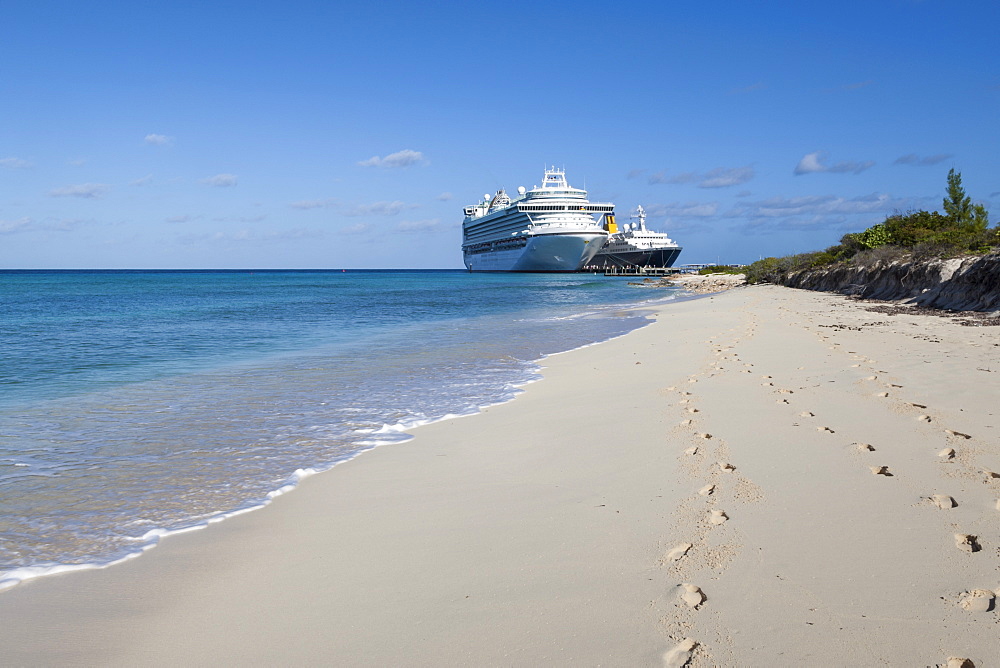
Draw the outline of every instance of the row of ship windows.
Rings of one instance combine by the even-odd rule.
[[[576,211],[601,212],[613,212],[613,206],[594,206],[538,205],[518,205],[518,211]]]
[[[511,250],[524,247],[527,243],[527,239],[523,237],[506,240],[502,240],[475,244],[464,247],[466,254],[479,254],[489,252],[505,250]]]

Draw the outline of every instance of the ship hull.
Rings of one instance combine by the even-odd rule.
[[[682,248],[672,248],[641,250],[611,253],[599,253],[587,264],[588,268],[596,269],[627,268],[641,267],[646,268],[667,268],[672,266],[681,252]]]
[[[519,248],[496,249],[464,254],[465,266],[471,271],[555,272],[570,272],[577,271],[592,260],[603,244],[607,237],[605,233],[575,233],[573,234],[559,234],[537,235],[528,238],[525,245]]]

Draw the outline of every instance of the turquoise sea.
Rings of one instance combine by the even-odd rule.
[[[264,504],[306,475],[329,468],[377,445],[407,439],[406,428],[447,417],[465,415],[513,397],[518,387],[536,378],[537,362],[546,355],[605,340],[644,325],[645,319],[630,308],[679,296],[674,289],[648,290],[629,286],[626,280],[592,275],[474,274],[452,271],[5,271],[0,272],[0,573],[0,588],[46,573],[110,563],[142,553],[167,533],[205,524]]]

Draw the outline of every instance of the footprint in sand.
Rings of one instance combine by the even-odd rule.
[[[690,638],[686,638],[678,644],[663,654],[663,660],[664,668],[683,668],[691,660],[693,649],[697,646],[697,642]]]
[[[706,596],[700,588],[695,585],[686,583],[681,585],[683,591],[681,598],[688,607],[696,609],[706,600]]]
[[[690,413],[696,413],[700,412],[699,409],[692,407],[690,407],[685,410]]]
[[[697,453],[699,449],[696,445],[685,450],[685,454],[692,455],[698,454]]]
[[[688,426],[692,424],[693,424],[693,420],[689,419],[685,419],[679,424],[682,426]]]
[[[708,520],[710,524],[715,525],[719,525],[725,522],[729,519],[727,514],[723,511],[719,510],[712,510]]]
[[[775,401],[777,402],[775,403],[782,404],[789,404],[788,400],[784,399],[779,399]]]
[[[712,484],[707,484],[698,491],[698,494],[704,496],[710,496],[714,492],[716,485]]]
[[[712,434],[706,433],[697,433],[696,436],[703,439],[713,439]]]
[[[665,554],[665,559],[671,561],[677,561],[684,557],[694,544],[688,543],[683,543],[673,548]]]
[[[816,427],[817,431],[829,433],[833,434],[835,431],[829,427],[825,426],[820,426],[822,427]]]
[[[809,411],[804,411],[799,413],[800,418],[801,417],[815,417],[814,413],[813,413]]]
[[[887,398],[890,394],[887,392],[878,392],[880,393],[875,393],[874,397],[875,396],[883,398]]]
[[[971,612],[986,612],[993,609],[995,601],[995,592],[990,590],[983,590],[977,589],[964,593],[959,604],[965,610]]]
[[[945,668],[975,668],[975,664],[969,659],[960,657],[948,657]]]
[[[1000,478],[1000,473],[987,469],[985,469],[981,472],[989,479],[993,479]]]
[[[792,394],[795,392],[794,391],[787,389],[780,389],[779,388],[778,393],[783,394]]]
[[[970,534],[954,534],[955,544],[957,548],[965,552],[974,553],[979,551],[982,549],[978,541],[978,537]]]
[[[720,470],[725,472],[729,472],[734,471],[736,467],[730,463],[721,461],[717,463]]]
[[[880,475],[888,477],[893,477],[893,474],[889,471],[887,466],[871,466],[870,469],[873,475]]]
[[[857,443],[856,446],[859,451],[863,451],[874,452],[875,448],[871,444],[863,443]]]
[[[932,418],[930,416],[926,415],[920,415],[916,418],[919,422],[920,421],[928,423],[932,422]]]
[[[948,429],[944,429],[945,433],[951,436],[962,438],[967,440],[971,439],[971,435]]]
[[[938,453],[938,457],[944,461],[947,462],[951,460],[955,457],[955,450],[952,448],[945,448]]]
[[[928,498],[934,505],[940,509],[950,509],[957,506],[957,502],[950,495],[936,494]]]

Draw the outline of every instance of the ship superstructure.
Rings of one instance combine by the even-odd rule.
[[[605,225],[614,219],[614,204],[589,202],[586,190],[569,187],[564,170],[553,167],[545,169],[542,185],[528,190],[519,186],[516,197],[512,198],[501,188],[494,196],[485,195],[481,201],[464,209],[462,248],[465,266],[471,271],[573,272],[586,265],[603,246],[608,237]]]
[[[629,218],[634,222],[622,224],[622,230],[617,230],[612,220],[609,237],[606,243],[586,266],[587,270],[606,270],[614,268],[638,268],[647,267],[664,268],[671,267],[683,249],[666,234],[652,231],[646,228],[646,213],[641,204]]]

